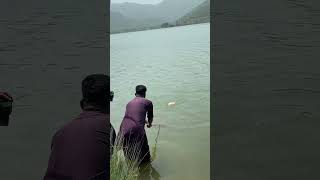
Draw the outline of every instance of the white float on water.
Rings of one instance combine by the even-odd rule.
[[[168,106],[173,106],[177,103],[175,102],[170,102],[169,101]]]

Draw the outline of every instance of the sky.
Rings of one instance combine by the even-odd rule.
[[[162,1],[163,0],[111,0],[111,3],[117,3],[130,2],[142,4],[156,4]]]

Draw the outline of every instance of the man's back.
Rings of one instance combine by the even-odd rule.
[[[51,147],[52,151],[50,157],[47,171],[44,180],[60,180],[65,179],[86,180],[101,173],[101,176],[106,176],[106,173],[109,172],[109,132],[109,115],[95,111],[83,111],[78,117],[58,131],[54,136],[52,140],[52,145]]]
[[[148,119],[153,117],[153,105],[151,101],[145,98],[141,97],[136,97],[128,103],[126,107],[126,111],[120,129],[122,133],[126,133],[127,132],[133,128],[143,130],[144,133],[144,127],[146,119],[146,115],[148,115]]]

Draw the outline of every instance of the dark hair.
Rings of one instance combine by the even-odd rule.
[[[105,107],[103,106],[107,106],[108,102],[110,87],[110,77],[106,75],[102,74],[94,74],[87,76],[82,82],[82,94],[83,98],[82,100],[82,104],[84,103],[87,105],[100,106]]]
[[[142,85],[138,85],[137,87],[136,85],[136,95],[145,95],[147,90],[146,86]]]

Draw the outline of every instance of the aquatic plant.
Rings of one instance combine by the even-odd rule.
[[[123,150],[125,148],[123,144],[125,138],[121,137],[117,137],[115,144],[112,148],[113,148],[113,153],[111,157],[110,164],[110,178],[113,180],[138,180],[139,171],[137,151],[133,151],[130,155],[134,161],[130,161],[125,158]]]
[[[116,138],[116,140],[115,145],[111,148],[113,148],[113,153],[111,157],[110,164],[110,178],[113,180],[138,180],[139,178],[139,173],[145,170],[150,165],[147,165],[143,166],[143,169],[139,169],[139,165],[140,163],[139,161],[140,147],[137,142],[134,144],[133,151],[129,151],[130,154],[128,154],[130,160],[129,160],[125,157],[123,149],[128,148],[124,146],[124,138],[120,136]],[[160,126],[159,126],[157,135],[155,141],[155,145],[154,145],[151,153],[151,157],[152,161],[156,159],[156,150],[159,136],[160,132]]]

